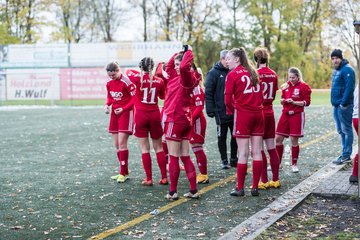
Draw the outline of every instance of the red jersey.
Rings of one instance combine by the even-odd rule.
[[[229,73],[226,78],[225,87],[224,97],[227,113],[230,115],[234,113],[234,108],[241,111],[248,111],[255,112],[262,111],[263,96],[262,85],[259,83],[255,86],[252,85],[250,74],[243,66],[239,65]]]
[[[177,54],[173,55],[169,61],[166,65],[166,71],[169,77],[167,83],[165,100],[164,105],[164,111],[166,115],[166,119],[165,122],[171,122],[182,123],[191,122],[191,111],[190,113],[191,99],[190,94],[198,82],[198,79],[196,78],[194,73],[191,69],[191,63],[193,60],[193,54],[191,50],[187,50],[184,54],[183,58],[180,64],[180,75],[176,74],[174,59]]]
[[[106,105],[110,106],[111,104],[112,106],[113,111],[114,110],[118,108],[123,108],[123,110],[128,110],[132,109],[134,102],[135,88],[136,90],[135,85],[131,82],[129,78],[121,74],[120,79],[113,79],[107,82],[106,86],[107,92],[107,96]]]
[[[165,92],[164,94],[165,88],[163,80],[159,77],[153,76],[152,82],[150,87],[150,78],[148,73],[144,73],[143,77],[143,81],[141,83],[141,77],[139,72],[135,70],[127,70],[126,73],[131,80],[136,86],[135,103],[134,102],[135,109],[150,110],[159,110],[158,103],[158,98],[164,99]]]
[[[295,101],[304,101],[305,105],[305,106],[309,106],[311,101],[311,90],[309,86],[304,82],[303,81],[299,81],[293,85],[289,81],[286,83],[288,87],[286,87],[282,90],[282,94],[281,99],[285,100],[290,98],[294,100]],[[304,106],[299,106],[289,103],[284,102],[283,104],[283,108],[282,112],[291,115],[305,111],[304,110]]]
[[[273,101],[275,100],[276,92],[278,89],[278,77],[276,73],[271,69],[268,67],[258,68],[259,79],[260,78],[263,89],[263,99],[264,97],[263,106],[263,111],[265,114],[268,113],[273,113]]]
[[[192,93],[191,96],[191,104],[192,120],[194,121],[200,117],[202,115],[204,115],[203,110],[204,109],[205,95],[204,91],[201,86],[200,87],[199,85],[194,88]]]

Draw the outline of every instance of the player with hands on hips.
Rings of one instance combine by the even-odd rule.
[[[119,65],[115,62],[111,62],[105,67],[110,80],[106,83],[107,95],[107,99],[104,108],[105,113],[110,115],[110,121],[108,131],[112,134],[114,145],[117,151],[117,156],[120,166],[119,174],[111,177],[118,182],[125,182],[128,178],[129,174],[128,167],[128,159],[129,153],[127,144],[129,136],[133,133],[133,110],[135,90],[135,86],[128,77],[123,75],[120,71]]]

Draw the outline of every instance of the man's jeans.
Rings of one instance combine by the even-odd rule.
[[[343,108],[339,106],[338,107],[334,107],[333,115],[335,120],[337,130],[341,137],[342,145],[343,149],[342,150],[342,157],[345,158],[349,158],[352,152],[353,136],[352,124],[353,104],[349,104],[346,108]]]

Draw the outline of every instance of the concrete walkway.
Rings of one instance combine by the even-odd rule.
[[[329,159],[330,163],[325,166],[302,182],[279,197],[265,208],[252,216],[218,239],[224,240],[243,239],[253,239],[287,213],[302,202],[309,194],[318,194],[328,196],[337,196],[341,195],[354,196],[358,196],[358,186],[349,184],[349,177],[351,174],[352,168],[352,164],[340,165],[336,165]]]

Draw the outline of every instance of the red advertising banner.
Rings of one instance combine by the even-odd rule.
[[[106,83],[109,79],[104,68],[65,68],[60,70],[60,96],[62,100],[73,99],[106,99]]]

